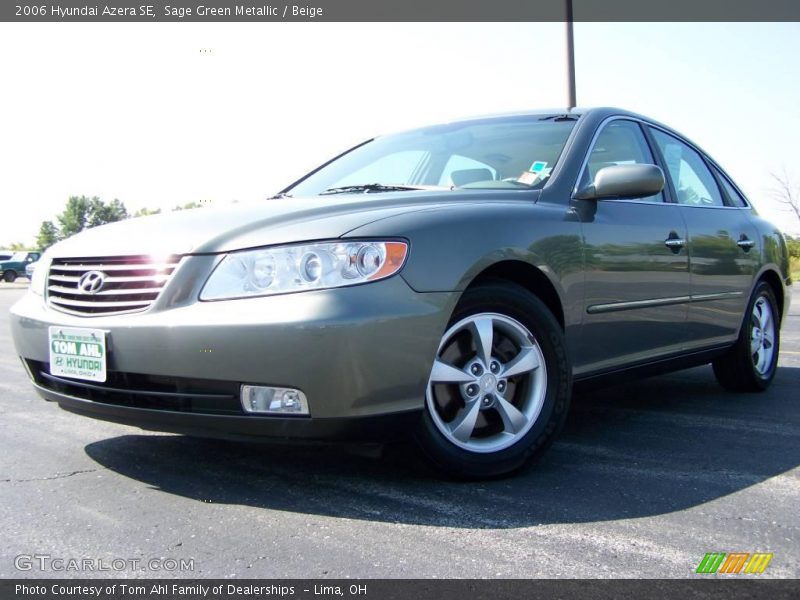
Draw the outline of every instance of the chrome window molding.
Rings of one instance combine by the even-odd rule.
[[[746,203],[745,207],[725,206],[694,206],[665,201],[660,204],[668,205],[683,206],[694,208],[713,209],[752,210],[752,205],[747,197],[722,167],[712,159],[699,147],[677,133],[657,124],[634,116],[624,115],[612,115],[602,121],[593,135],[583,159],[579,172],[572,189],[571,200],[577,194],[579,183],[587,166],[592,151],[600,134],[609,123],[618,120],[625,120],[635,122],[640,125],[656,129],[677,139],[699,153],[702,159],[717,169],[720,173],[742,197]],[[648,202],[632,199],[605,199],[601,202],[610,202],[633,203],[653,205],[659,204],[655,202]],[[652,154],[654,149],[650,148]],[[665,173],[665,177],[670,176]],[[650,142],[648,138],[648,147]]]

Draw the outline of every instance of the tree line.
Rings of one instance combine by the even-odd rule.
[[[117,199],[106,202],[96,196],[90,197],[82,196],[70,196],[63,211],[53,220],[46,220],[42,222],[36,240],[36,246],[43,251],[57,242],[89,228],[130,218],[161,213],[161,209],[141,209],[130,215],[123,202]],[[190,202],[183,205],[175,206],[172,210],[179,210],[195,208],[202,206],[199,202]]]

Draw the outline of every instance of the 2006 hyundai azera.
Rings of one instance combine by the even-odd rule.
[[[511,472],[550,446],[567,414],[573,383],[629,374],[641,375],[711,363],[719,383],[733,391],[763,391],[775,376],[781,322],[790,301],[787,249],[780,231],[760,217],[723,169],[690,141],[660,123],[617,109],[570,110],[487,117],[444,124],[368,140],[316,169],[268,201],[134,219],[85,231],[50,248],[39,262],[28,294],[11,309],[14,342],[39,394],[72,412],[149,429],[218,437],[386,440],[400,432],[411,433],[434,463],[453,474],[478,477]]]

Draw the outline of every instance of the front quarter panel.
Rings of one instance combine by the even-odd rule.
[[[563,206],[534,203],[532,199],[518,200],[487,200],[482,202],[466,201],[459,205],[449,205],[381,220],[349,232],[351,237],[404,237],[410,241],[410,253],[401,275],[415,291],[422,292],[463,291],[481,272],[495,264],[506,261],[519,261],[535,267],[547,276],[560,298],[567,326],[581,321],[583,255],[579,223],[573,213]]]

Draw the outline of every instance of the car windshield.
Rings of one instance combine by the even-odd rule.
[[[311,196],[346,193],[405,192],[422,189],[534,189],[544,185],[561,153],[575,122],[575,117],[546,117],[534,115],[482,119],[435,126],[377,138],[361,145],[328,164],[284,192],[292,196]]]
[[[26,252],[17,252],[13,254],[13,256],[8,260],[22,262],[26,260],[28,253]]]

